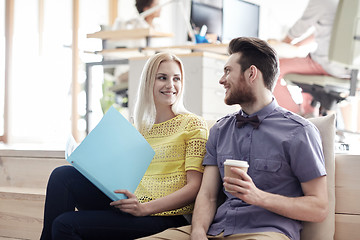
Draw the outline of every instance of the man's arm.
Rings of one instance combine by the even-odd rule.
[[[198,240],[207,239],[206,234],[210,225],[212,222],[216,212],[217,202],[217,198],[221,185],[221,180],[218,167],[216,166],[205,166],[201,187],[196,199],[195,206],[192,219],[192,228],[191,239]]]
[[[287,197],[262,191],[256,187],[249,175],[240,169],[232,168],[233,172],[239,175],[240,179],[234,178],[224,178],[224,184],[228,188],[235,191],[237,193],[231,193],[235,196],[250,204],[256,205],[263,208],[283,216],[297,220],[315,222],[320,222],[324,220],[328,213],[328,200],[326,176],[316,178],[307,182],[301,183],[302,191],[303,189],[304,196],[300,197]]]

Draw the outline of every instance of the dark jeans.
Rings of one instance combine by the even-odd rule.
[[[50,176],[47,188],[44,215],[44,225],[41,237],[41,240],[59,239],[63,240],[70,239],[133,239],[154,234],[171,227],[177,227],[189,224],[183,216],[156,216],[136,217],[129,214],[123,213],[113,208],[109,205],[111,200],[97,188],[72,166],[63,166],[55,169]],[[76,207],[79,211],[74,211]]]

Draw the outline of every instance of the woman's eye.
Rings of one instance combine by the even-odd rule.
[[[166,77],[164,76],[159,76],[158,79],[161,80],[166,80]]]
[[[176,78],[175,76],[174,81],[181,81],[181,78],[177,77]]]

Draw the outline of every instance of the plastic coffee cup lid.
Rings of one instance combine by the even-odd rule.
[[[248,162],[246,161],[237,160],[233,160],[227,159],[224,163],[224,165],[229,165],[239,167],[249,167]]]

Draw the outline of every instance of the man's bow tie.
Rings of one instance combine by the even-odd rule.
[[[240,128],[246,124],[248,123],[251,124],[256,130],[259,127],[260,123],[260,122],[257,115],[256,115],[252,117],[243,117],[242,115],[238,114],[236,116],[236,125],[239,129]]]

